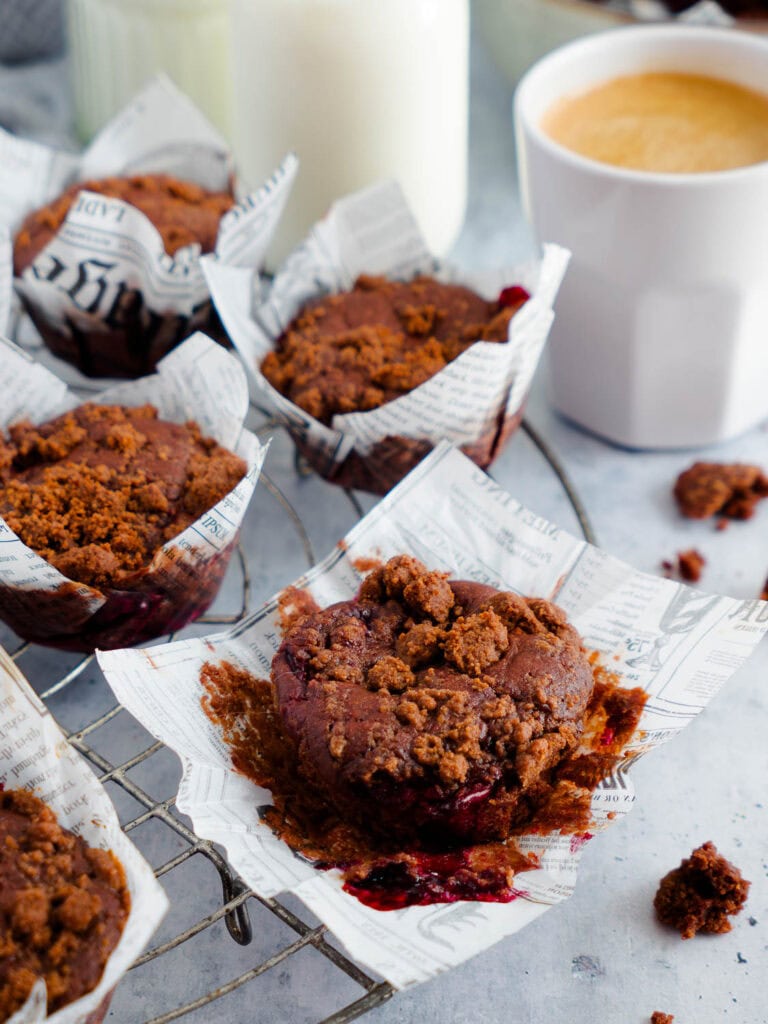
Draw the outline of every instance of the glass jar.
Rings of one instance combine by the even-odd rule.
[[[240,172],[246,184],[258,183],[268,176],[287,150],[295,150],[302,164],[282,221],[272,259],[279,260],[326,211],[333,200],[380,179],[393,178],[400,182],[432,250],[440,256],[450,248],[461,227],[466,206],[467,162],[469,0],[231,0],[233,36],[233,142]]]
[[[77,131],[84,141],[89,139],[157,73],[163,70],[193,100],[225,136],[229,136],[231,115],[231,83],[227,0],[68,0],[68,25],[71,53],[71,71]]]

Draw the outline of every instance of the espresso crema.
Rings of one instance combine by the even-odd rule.
[[[654,72],[614,78],[577,95],[562,98],[547,111],[541,123],[542,130],[556,142],[582,156],[619,167],[660,173],[699,173],[726,170],[768,161],[768,96],[721,79],[673,72]]]

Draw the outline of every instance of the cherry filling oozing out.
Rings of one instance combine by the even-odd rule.
[[[472,865],[471,850],[460,849],[441,854],[422,852],[411,853],[401,860],[384,860],[370,869],[364,877],[358,878],[349,872],[342,888],[366,905],[378,910],[396,910],[410,906],[467,901],[507,903],[525,895],[524,891],[511,886],[510,874],[533,869],[536,865],[519,853],[515,863],[483,867]]]
[[[518,285],[514,285],[503,288],[500,293],[498,299],[499,306],[514,307],[520,306],[530,298],[530,293],[524,288]]]

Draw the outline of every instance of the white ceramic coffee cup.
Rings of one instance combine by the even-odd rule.
[[[517,150],[523,205],[539,239],[561,243],[574,253],[558,297],[549,346],[550,383],[554,406],[569,418],[617,444],[643,448],[691,447],[719,442],[742,433],[768,416],[768,163],[712,173],[672,174],[625,170],[581,157],[548,138],[540,128],[541,119],[555,101],[613,77],[651,71],[674,71],[722,78],[768,94],[768,42],[734,30],[675,25],[621,28],[572,43],[541,59],[522,79],[515,96]]]

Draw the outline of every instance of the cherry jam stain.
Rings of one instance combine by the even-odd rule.
[[[348,873],[343,888],[367,906],[380,910],[402,909],[408,906],[455,902],[459,900],[508,903],[527,893],[512,886],[511,880],[517,872],[531,870],[536,864],[506,845],[498,843],[501,856],[499,865],[482,868],[473,864],[473,847],[442,854],[420,852],[408,855],[401,860],[384,860],[359,878],[354,873]],[[515,858],[517,862],[516,867],[511,866]],[[504,868],[503,861],[510,861]]]

